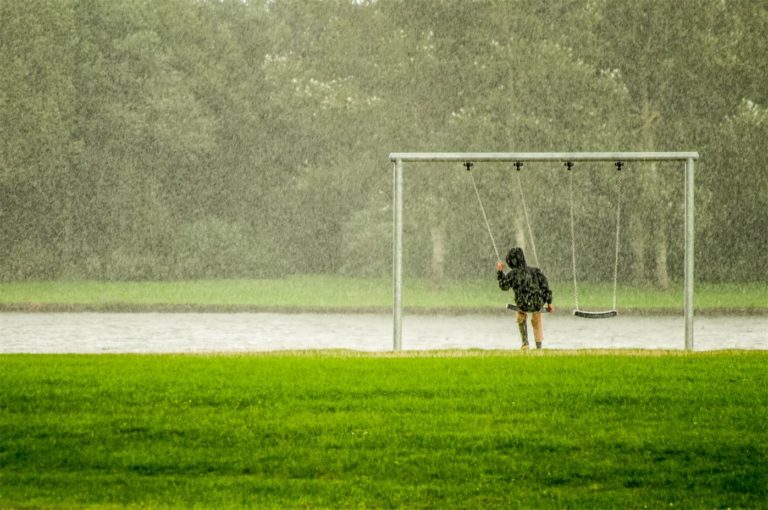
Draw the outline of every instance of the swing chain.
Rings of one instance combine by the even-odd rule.
[[[618,284],[618,269],[620,250],[620,234],[621,216],[622,196],[623,192],[622,185],[622,176],[621,172],[624,162],[618,160],[615,164],[619,173],[617,180],[617,196],[616,231],[615,253],[614,264],[613,297],[613,310],[615,311],[616,307]]]
[[[493,246],[494,251],[496,255],[497,261],[501,261],[501,259],[493,234],[491,230],[490,224],[482,201],[473,175],[470,170],[474,164],[468,160],[464,165],[469,173],[470,179],[472,183],[475,194],[479,204],[483,219]]]
[[[515,162],[514,165],[516,167],[517,173],[516,173],[521,203],[523,208],[524,216],[528,232],[528,236],[533,254],[534,263],[536,267],[541,267],[538,259],[534,237],[527,207],[520,173],[520,169],[524,164],[521,162]]]
[[[577,278],[577,273],[575,235],[574,203],[573,180],[573,172],[571,172],[572,168],[575,165],[570,161],[564,163],[568,170],[569,180],[569,200],[571,243],[571,253],[574,299],[574,314],[579,310],[579,298]]]

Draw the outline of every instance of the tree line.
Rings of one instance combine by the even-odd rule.
[[[5,0],[0,3],[0,280],[76,278],[121,279],[255,278],[312,272],[386,276],[391,269],[391,151],[646,151],[697,150],[697,279],[709,281],[755,281],[768,274],[764,236],[768,229],[768,179],[762,167],[768,130],[766,71],[768,7],[751,1],[665,0],[568,2],[457,0],[190,1]],[[427,166],[406,175],[406,271],[435,279],[475,277],[488,274],[490,245],[463,167]],[[658,164],[627,169],[621,230],[621,278],[664,286],[682,274],[682,171]],[[567,171],[528,164],[518,179],[509,166],[489,165],[473,169],[501,244],[528,244],[518,187],[523,189],[544,266],[558,279],[570,275],[569,193]],[[577,170],[574,212],[579,224],[578,253],[584,278],[605,278],[615,217],[615,172],[589,164]]]

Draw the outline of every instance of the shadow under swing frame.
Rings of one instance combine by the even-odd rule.
[[[694,318],[694,172],[695,162],[699,157],[698,152],[532,152],[528,153],[484,152],[411,152],[407,153],[389,153],[389,160],[394,163],[393,176],[393,351],[402,351],[403,241],[403,175],[404,163],[435,162],[559,162],[566,163],[570,162],[599,161],[627,162],[631,161],[654,162],[670,161],[683,162],[685,175],[684,240],[684,301],[685,347],[687,351],[693,350],[694,344],[693,322]]]

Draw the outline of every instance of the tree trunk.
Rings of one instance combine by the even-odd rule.
[[[666,204],[659,198],[663,196],[662,184],[659,177],[657,164],[653,162],[647,172],[647,178],[643,179],[646,184],[642,199],[644,205],[643,210],[651,212],[647,215],[645,223],[639,226],[643,235],[635,241],[633,236],[633,244],[637,242],[645,245],[645,239],[652,239],[652,250],[648,254],[653,257],[653,281],[659,288],[666,289],[669,283],[668,270],[667,249],[668,239],[665,210]],[[662,115],[648,94],[643,100],[641,115],[642,121],[641,127],[644,150],[652,151],[656,148],[654,126]],[[634,248],[632,254],[636,254]]]
[[[643,283],[645,280],[646,266],[645,268],[646,238],[646,233],[644,227],[644,222],[639,212],[632,215],[629,224],[630,246],[632,257],[631,273],[633,283]]]
[[[654,243],[656,260],[655,275],[655,282],[658,287],[665,290],[668,288],[669,283],[667,257],[667,234],[665,228],[659,228]]]
[[[515,238],[516,246],[522,248],[524,252],[527,256],[527,250],[526,237],[524,225],[522,217],[518,215],[515,220]],[[506,253],[500,253],[500,255],[503,259],[506,255]],[[532,264],[532,261],[527,259],[528,264]],[[508,247],[507,250],[512,247]]]
[[[439,289],[444,278],[445,258],[445,225],[441,222],[433,222],[430,231],[431,236],[432,252],[429,272],[431,285],[434,290]]]

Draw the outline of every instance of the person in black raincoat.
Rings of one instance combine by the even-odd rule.
[[[500,289],[504,291],[512,289],[515,295],[515,303],[518,309],[516,318],[522,339],[522,349],[527,350],[529,346],[527,323],[527,314],[532,313],[531,321],[537,348],[541,350],[543,339],[543,326],[541,312],[545,307],[548,312],[553,312],[552,300],[553,295],[546,278],[539,268],[527,266],[522,248],[512,247],[506,257],[506,262],[511,270],[505,274],[503,270],[503,262],[499,261],[497,265],[497,278]]]

